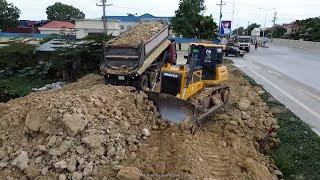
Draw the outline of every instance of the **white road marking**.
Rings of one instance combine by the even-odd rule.
[[[261,75],[254,70],[249,68],[247,69],[263,80],[272,86],[280,92],[286,96],[297,104],[299,105],[308,112],[314,116],[318,119],[320,119],[320,114],[317,112],[316,112],[300,101],[280,88],[280,87],[276,85]]]

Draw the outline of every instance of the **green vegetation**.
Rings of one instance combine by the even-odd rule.
[[[266,92],[260,96],[267,104],[271,108],[280,108],[284,110],[280,113],[274,114],[278,121],[280,128],[277,133],[279,138],[281,142],[273,151],[271,155],[275,161],[277,165],[283,173],[284,179],[293,180],[315,180],[319,179],[320,175],[320,137],[312,131],[312,129],[299,118],[279,102],[275,100],[271,101],[269,100],[270,98],[275,99],[268,93]],[[255,86],[259,86],[251,77],[245,76],[249,83]]]
[[[195,37],[205,39],[212,39],[216,37],[216,33],[217,27],[216,23],[214,21],[212,16],[204,16],[203,13],[204,12],[206,8],[204,4],[204,0],[180,0],[179,4],[179,8],[175,13],[175,17],[173,17],[172,22],[173,30],[174,32],[187,38],[193,38]]]
[[[296,37],[297,36],[300,38],[298,39],[302,39],[310,41],[316,41],[320,42],[320,17],[317,17],[313,18],[309,18],[305,20],[297,21],[298,24],[302,26],[302,27],[298,33],[296,33]]]
[[[10,27],[15,27],[17,26],[19,22],[18,20],[20,16],[20,10],[15,6],[11,3],[7,3],[7,1],[5,0],[0,0],[0,31],[3,30],[5,30]]]
[[[47,7],[46,11],[47,15],[47,19],[50,21],[56,20],[59,21],[73,21],[76,19],[83,19],[85,18],[85,14],[83,12],[76,8],[72,6],[60,3],[61,2],[56,2],[55,4],[48,7]]]

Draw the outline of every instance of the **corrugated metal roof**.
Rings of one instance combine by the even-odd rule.
[[[40,28],[53,29],[61,29],[65,28],[70,29],[74,29],[75,27],[75,25],[73,23],[65,21],[52,21],[48,23],[40,27]]]
[[[152,15],[148,13],[144,14],[140,16],[107,16],[107,19],[116,20],[118,20],[124,22],[140,22],[140,20],[147,19],[160,19],[167,20],[171,21],[172,17],[157,17]]]

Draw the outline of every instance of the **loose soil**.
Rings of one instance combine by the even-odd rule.
[[[5,104],[0,104],[0,179],[118,179],[132,179],[136,177],[144,179],[264,179],[278,179],[279,172],[273,161],[263,153],[268,152],[269,148],[277,144],[276,134],[272,134],[270,140],[265,144],[257,143],[265,133],[267,128],[274,127],[278,128],[277,123],[267,105],[260,99],[259,94],[263,93],[261,88],[252,86],[242,77],[242,73],[234,67],[229,66],[230,79],[227,83],[231,88],[231,96],[230,101],[222,110],[202,124],[193,135],[182,125],[177,125],[161,120],[155,106],[147,98],[143,92],[138,92],[132,87],[105,86],[101,77],[97,75],[89,75],[59,90],[51,90],[47,92],[33,93],[28,96],[10,101]]]

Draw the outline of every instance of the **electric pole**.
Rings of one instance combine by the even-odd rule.
[[[105,34],[107,35],[107,24],[106,11],[106,7],[108,6],[112,6],[112,4],[105,4],[107,3],[106,1],[108,0],[101,0],[102,4],[95,4],[98,6],[103,7],[103,18],[102,16],[103,21],[104,33]]]
[[[273,29],[271,38],[271,42],[273,42],[274,33],[275,29],[276,21],[278,19],[277,14],[277,12],[274,12],[273,23]]]
[[[220,34],[222,21],[222,10],[224,5],[226,5],[226,3],[221,0],[220,1],[220,3],[216,5],[220,6],[220,10],[219,25],[219,29],[218,27],[219,31],[218,34]]]

